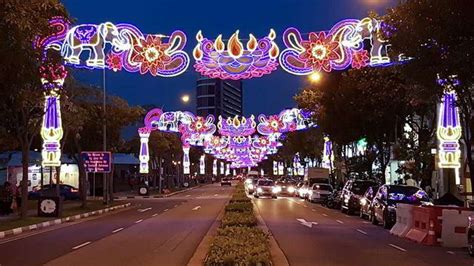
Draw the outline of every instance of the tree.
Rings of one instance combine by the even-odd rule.
[[[102,101],[103,99],[103,91],[97,88],[82,85],[72,79],[67,85],[63,97],[63,120],[64,134],[62,142],[63,150],[72,156],[78,165],[79,169],[79,183],[83,204],[85,207],[87,194],[86,185],[86,174],[80,153],[84,150],[102,150],[103,142],[103,122],[107,121],[107,143],[108,151],[119,152],[125,149],[125,142],[121,137],[121,133],[124,128],[139,120],[144,115],[144,110],[139,107],[129,106],[125,100],[117,96],[106,95],[106,105],[107,113],[104,121]]]
[[[49,31],[48,20],[54,16],[67,16],[66,10],[58,0],[34,0],[30,1],[14,0],[3,0],[0,9],[0,35],[4,39],[0,43],[0,56],[2,64],[0,64],[0,110],[2,114],[0,122],[9,134],[15,136],[21,147],[23,163],[22,198],[26,200],[28,193],[27,188],[29,156],[29,149],[34,138],[38,135],[41,125],[43,113],[43,95],[38,68],[40,63],[40,56],[41,52],[33,47],[34,38],[39,35],[45,35]],[[27,214],[27,204],[23,204],[21,210],[21,217],[25,218]]]
[[[405,64],[402,73],[410,83],[419,84],[432,89],[440,98],[444,89],[436,83],[438,77],[445,78],[455,74],[461,83],[454,88],[458,96],[457,104],[461,111],[461,119],[465,125],[463,137],[466,144],[467,161],[470,171],[471,186],[474,186],[474,163],[471,146],[474,141],[474,119],[473,115],[474,105],[474,92],[473,88],[474,76],[474,20],[472,16],[474,9],[472,1],[466,0],[437,1],[425,0],[402,1],[397,7],[392,9],[383,17],[386,26],[384,32],[391,45],[392,54],[402,54],[412,59]]]

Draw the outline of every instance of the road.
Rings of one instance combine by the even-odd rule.
[[[253,199],[262,217],[291,265],[362,265],[366,266],[377,265],[391,266],[414,265],[418,266],[427,265],[438,265],[442,266],[451,265],[461,266],[465,265],[474,266],[474,260],[470,258],[465,250],[425,246],[394,236],[380,226],[374,226],[370,222],[361,219],[357,216],[348,216],[337,210],[328,209],[317,204],[306,202],[297,198],[280,198],[276,199]]]
[[[20,235],[0,241],[0,266],[37,265],[141,265],[186,265],[204,236],[230,196],[231,188],[222,188],[218,185],[208,185],[167,198],[155,199],[130,200],[134,207],[129,209],[99,217],[62,225],[40,231]]]

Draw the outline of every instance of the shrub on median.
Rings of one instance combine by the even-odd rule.
[[[253,212],[226,212],[223,217],[222,222],[222,227],[234,226],[238,226],[242,227],[243,226],[252,227],[257,225],[257,220]]]
[[[270,255],[268,247],[268,237],[261,229],[254,227],[241,227],[229,226],[218,230],[218,233],[211,245],[209,253],[205,263],[207,265],[271,265]]]
[[[225,211],[228,212],[248,212],[253,210],[253,206],[251,202],[231,202],[233,203],[229,203],[225,208]]]

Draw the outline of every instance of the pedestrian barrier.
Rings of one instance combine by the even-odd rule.
[[[396,222],[395,224],[390,231],[391,234],[401,237],[405,237],[406,235],[412,227],[413,225],[413,205],[405,204],[397,204],[396,215]]]
[[[457,210],[449,209],[443,209],[442,212],[442,225],[441,240],[442,246],[449,247],[458,248],[467,247],[468,245],[467,237],[468,217],[474,215],[474,212],[463,209],[455,209]]]
[[[436,239],[434,230],[434,217],[430,216],[435,213],[431,211],[433,210],[425,207],[413,206],[413,223],[411,228],[406,235],[406,238],[421,243],[425,244],[432,245],[436,244]],[[434,237],[434,243],[432,242]]]

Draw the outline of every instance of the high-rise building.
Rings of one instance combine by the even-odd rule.
[[[214,115],[216,118],[220,115],[224,117],[233,117],[237,115],[242,116],[243,114],[243,90],[241,81],[228,80],[201,78],[197,80],[196,90],[197,103],[196,114],[204,117],[210,114]]]

